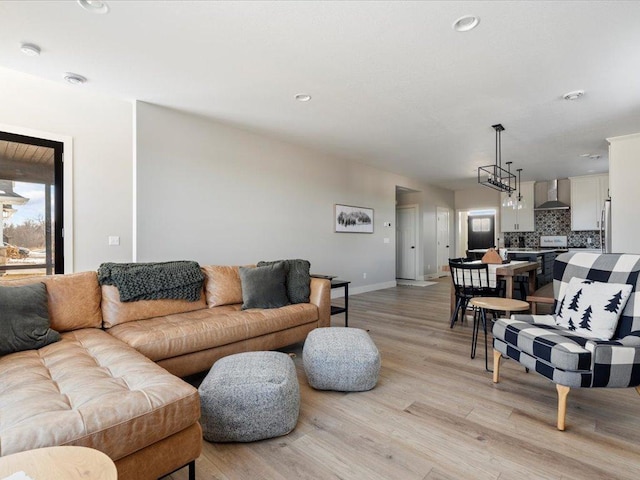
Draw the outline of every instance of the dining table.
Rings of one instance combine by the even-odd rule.
[[[518,260],[514,260],[507,263],[497,264],[488,264],[488,270],[490,286],[495,286],[500,279],[504,279],[506,283],[505,298],[513,298],[514,284],[514,277],[522,275],[528,276],[528,292],[535,292],[537,270],[539,266],[537,262]],[[455,289],[452,281],[451,286],[450,315],[453,314],[456,302],[455,295]],[[477,260],[470,263],[481,263]]]

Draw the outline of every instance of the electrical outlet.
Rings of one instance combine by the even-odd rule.
[[[120,244],[120,237],[118,236],[109,236],[108,239],[108,245],[111,246],[119,246]]]
[[[593,243],[593,239],[590,237],[588,237],[587,240],[587,244],[591,245]]]
[[[363,279],[366,279],[367,278],[367,274],[365,273],[363,273]]]

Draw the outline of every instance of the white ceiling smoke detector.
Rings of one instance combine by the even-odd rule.
[[[34,44],[28,43],[23,43],[20,48],[20,49],[25,55],[33,57],[38,56],[40,55],[41,51],[40,47]]]
[[[77,74],[69,72],[65,72],[63,76],[64,80],[71,84],[76,85],[84,84],[87,80],[84,76]]]
[[[295,97],[295,99],[301,102],[306,102],[310,101],[312,97],[310,95],[306,94],[296,94]]]
[[[577,91],[572,91],[567,93],[562,96],[563,99],[568,100],[570,101],[579,99],[579,98],[583,97],[585,92],[582,90],[575,90]]]
[[[93,13],[100,14],[105,14],[109,12],[109,8],[108,4],[104,1],[98,0],[77,0],[77,3],[84,9]]]
[[[480,18],[476,16],[470,15],[466,15],[459,18],[453,23],[452,28],[459,32],[466,32],[471,30],[475,28],[480,22]]]

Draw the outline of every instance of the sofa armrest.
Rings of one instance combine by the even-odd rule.
[[[586,342],[585,348],[592,352],[593,387],[609,387],[618,388],[635,387],[640,385],[640,376],[637,372],[640,368],[640,345],[626,345],[622,343],[625,339],[608,341],[600,340],[590,340]]]
[[[331,305],[331,298],[330,294],[331,290],[331,285],[330,280],[313,277],[312,276],[310,284],[310,303],[316,305],[318,308],[318,327],[330,327]]]

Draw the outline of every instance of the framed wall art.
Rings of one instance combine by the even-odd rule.
[[[344,233],[373,233],[374,229],[374,210],[371,208],[335,204],[334,216],[335,232]]]

